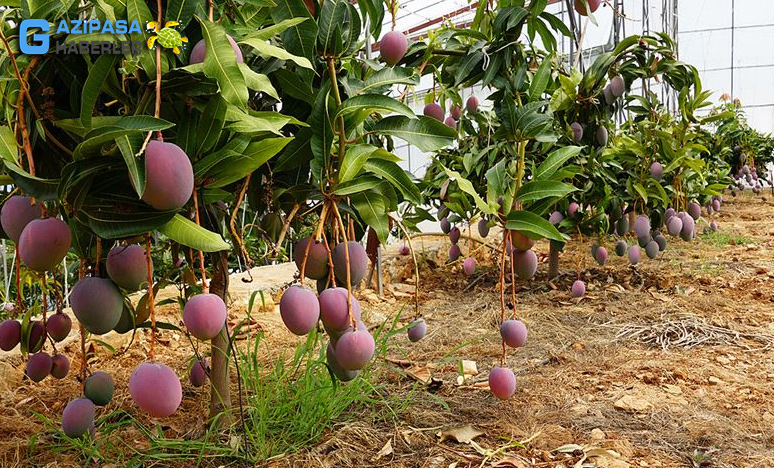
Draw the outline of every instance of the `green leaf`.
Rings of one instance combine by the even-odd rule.
[[[444,170],[448,176],[456,181],[459,188],[465,193],[472,197],[478,209],[485,213],[492,213],[489,207],[476,191],[472,183],[457,172],[450,169],[442,165]]]
[[[521,232],[533,239],[539,239],[543,238],[563,242],[566,240],[561,233],[551,223],[537,215],[528,211],[513,211],[508,216],[506,226],[507,229]]]
[[[141,52],[139,58],[140,63],[148,77],[155,77],[156,73],[156,63],[155,50],[151,50],[146,47],[147,41],[150,36],[150,32],[144,30],[140,33],[132,33],[129,40],[142,42]],[[156,20],[151,13],[146,0],[126,0],[127,19],[129,23],[136,21],[140,24],[142,30],[148,22]],[[168,63],[166,58],[166,54],[162,53],[162,74],[168,66]],[[126,55],[127,59],[136,59],[136,56]],[[78,40],[86,40],[82,37],[78,37]]]
[[[455,130],[432,118],[421,116],[416,119],[411,119],[404,116],[390,116],[379,121],[373,128],[374,133],[393,136],[401,139],[415,146],[425,152],[432,152],[444,147],[450,145],[457,134]]]
[[[5,125],[0,125],[0,156],[3,160],[15,163],[19,153],[16,140],[13,132],[9,126]]]
[[[350,200],[355,209],[363,220],[376,232],[377,236],[382,243],[386,243],[389,233],[388,212],[383,195],[371,191],[367,191],[351,195]]]
[[[128,169],[131,182],[139,198],[141,198],[144,192],[146,183],[144,165],[142,160],[137,160],[135,147],[132,143],[132,140],[127,134],[116,139],[116,143],[123,157]],[[139,139],[139,145],[142,145],[142,138]]]
[[[293,54],[306,58],[310,63],[315,57],[315,46],[317,35],[317,25],[315,21],[305,21],[290,27],[281,33],[282,42],[287,51]],[[270,11],[274,22],[278,24],[285,20],[296,18],[311,18],[310,14],[302,0],[277,0],[277,6]]]
[[[278,100],[280,100],[276,90],[267,76],[256,72],[247,65],[243,63],[238,63],[239,67],[245,80],[246,85],[248,88],[258,92],[262,92]]]
[[[341,196],[350,195],[372,189],[377,187],[384,181],[376,176],[365,175],[355,179],[340,183],[336,187],[334,193]]]
[[[641,196],[645,204],[649,203],[648,202],[648,196],[646,191],[644,187],[638,182],[633,184],[633,187],[637,193]]]
[[[382,159],[370,159],[365,162],[364,169],[373,173],[387,180],[394,186],[410,201],[416,204],[421,204],[421,195],[416,185],[402,168],[393,162]]]
[[[90,69],[82,90],[82,96],[80,114],[81,123],[85,127],[91,127],[91,122],[94,106],[100,93],[103,84],[107,79],[109,73],[113,70],[118,56],[110,54],[105,54],[98,57]]]
[[[380,111],[378,112],[399,114],[413,119],[415,115],[409,107],[393,98],[379,94],[361,94],[345,100],[341,106],[338,115],[345,115],[362,110],[370,113]]]
[[[293,98],[312,104],[314,100],[314,97],[311,85],[302,79],[299,75],[284,68],[282,68],[274,72],[273,76],[279,83],[280,89]]]
[[[198,156],[213,148],[219,139],[224,125],[225,117],[228,105],[218,94],[210,98],[203,110],[196,128],[196,144],[192,156]]]
[[[179,29],[180,31],[184,30],[194,15],[198,1],[194,0],[169,0],[164,11],[165,21],[176,21],[180,24]]]
[[[229,249],[230,247],[219,234],[207,230],[188,219],[178,214],[176,214],[172,219],[158,229],[158,231],[173,240],[185,246],[206,252],[215,252]]]
[[[226,120],[231,122],[227,128],[232,131],[239,133],[260,133],[269,132],[280,135],[283,127],[289,123],[294,123],[292,117],[274,112],[255,112],[245,113],[231,106],[227,111]]]
[[[9,161],[5,161],[5,165],[16,185],[24,191],[36,198],[47,200],[52,200],[57,198],[57,190],[59,183],[59,179],[43,179],[37,176],[33,176],[13,162]]]
[[[146,205],[134,205],[137,211],[128,211],[123,207],[116,207],[116,200],[108,200],[90,199],[88,204],[81,206],[78,213],[80,219],[84,218],[90,229],[101,238],[110,239],[124,238],[139,235],[145,232],[153,230],[161,226],[174,216],[174,212],[161,212],[154,210]]]
[[[281,48],[269,44],[262,40],[249,38],[241,41],[239,43],[248,45],[254,49],[258,55],[276,58],[280,60],[290,61],[304,68],[313,69],[312,63],[307,58],[294,55]]]
[[[95,129],[86,134],[83,141],[76,147],[73,153],[73,159],[80,159],[98,154],[103,144],[113,141],[120,137],[128,135],[144,133],[144,132],[164,130],[173,126],[171,123],[161,119],[157,119],[147,116],[135,116],[133,117],[126,117],[116,122],[114,125],[102,127]]]
[[[368,92],[372,92],[381,88],[397,84],[414,85],[419,85],[419,76],[414,74],[413,70],[401,67],[385,67],[367,78],[362,88],[356,94],[364,94]]]
[[[535,180],[524,184],[517,192],[515,199],[522,202],[540,200],[546,198],[562,198],[577,189],[571,185],[560,182],[548,180]]]
[[[222,26],[202,19],[197,16],[197,20],[200,22],[203,39],[205,40],[206,48],[205,58],[202,67],[205,74],[218,81],[222,97],[229,103],[242,108],[247,107],[248,93],[244,78],[236,61],[236,55],[230,43]]]
[[[247,36],[249,38],[264,40],[268,40],[282,33],[286,30],[307,21],[311,21],[311,18],[305,17],[296,17],[283,20],[278,23],[259,30]]]
[[[528,95],[529,101],[535,101],[540,99],[548,84],[551,77],[552,69],[551,67],[552,63],[552,55],[544,58],[543,61],[534,75],[531,82]]]
[[[317,40],[320,52],[327,56],[335,56],[341,54],[343,47],[341,29],[345,21],[347,9],[345,0],[327,0],[322,3],[322,8],[318,20],[318,33]]]
[[[359,144],[349,146],[341,163],[338,178],[339,184],[346,182],[355,177],[361,170],[368,159],[377,149],[377,148],[371,145],[363,144]]]
[[[580,153],[582,147],[574,146],[567,146],[558,149],[550,153],[546,159],[542,162],[533,175],[533,179],[538,180],[542,180],[550,178],[563,164]]]

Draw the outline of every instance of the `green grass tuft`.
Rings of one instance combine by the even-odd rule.
[[[271,363],[264,361],[259,352],[264,341],[261,333],[250,337],[236,350],[243,390],[244,432],[242,428],[237,395],[233,395],[234,406],[230,415],[236,423],[224,433],[211,427],[201,437],[193,440],[167,438],[159,425],[148,426],[123,410],[116,410],[97,418],[97,438],[72,439],[64,435],[58,422],[37,414],[50,430],[41,442],[39,433],[30,437],[28,451],[29,458],[44,457],[49,460],[52,454],[77,458],[84,466],[111,463],[121,466],[145,466],[176,462],[191,466],[207,466],[253,464],[275,457],[298,451],[319,441],[324,432],[339,423],[365,416],[375,421],[396,417],[413,402],[414,391],[403,397],[388,395],[380,384],[375,383],[374,364],[382,359],[396,334],[405,332],[405,328],[397,328],[400,312],[392,321],[384,324],[375,331],[376,355],[371,364],[353,381],[341,384],[332,374],[325,361],[325,347],[328,341],[316,330],[308,335],[307,340],[296,348],[293,356],[284,356]],[[248,305],[248,320],[256,296],[255,292]]]

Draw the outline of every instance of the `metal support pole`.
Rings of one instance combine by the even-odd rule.
[[[735,0],[732,0],[731,5],[731,50],[730,57],[731,55],[730,74],[731,96],[733,101],[734,95],[734,52],[735,32],[734,28],[735,24]]]

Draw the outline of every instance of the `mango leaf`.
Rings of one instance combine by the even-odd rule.
[[[243,152],[239,152],[230,150],[220,151],[209,155],[197,162],[195,166],[195,177],[206,179],[206,187],[211,188],[217,188],[226,186],[243,178],[257,169],[282,150],[293,138],[281,137],[279,138],[268,138],[250,143]]]
[[[281,33],[282,42],[287,51],[298,56],[304,57],[310,61],[314,60],[315,54],[315,46],[317,35],[317,25],[315,21],[305,21],[289,27]],[[310,14],[303,1],[304,0],[277,0],[277,6],[271,10],[271,15],[275,23],[279,24],[284,21],[295,18],[311,18]]]
[[[202,19],[197,16],[197,19],[201,25],[202,36],[206,44],[206,51],[202,69],[206,75],[217,80],[222,97],[228,102],[240,108],[246,108],[248,97],[248,91],[242,74],[236,60],[236,55],[230,43],[222,26]]]
[[[5,160],[4,164],[13,179],[15,184],[25,192],[36,198],[44,200],[52,200],[57,198],[57,190],[59,183],[59,179],[43,179],[37,176],[33,176],[13,162]]]
[[[485,213],[490,214],[492,213],[492,211],[485,201],[480,196],[476,191],[472,183],[456,171],[449,169],[442,165],[444,170],[448,176],[456,181],[459,188],[465,193],[472,197],[478,209]]]
[[[176,213],[175,216],[165,224],[158,229],[158,231],[173,240],[188,247],[206,252],[215,252],[229,249],[230,247],[219,234],[207,230],[188,219]]]
[[[297,74],[283,68],[274,72],[273,76],[279,82],[280,88],[283,92],[292,97],[310,104],[312,104],[314,100],[313,92],[310,84],[305,81]]]
[[[373,173],[383,178],[388,181],[394,186],[410,201],[416,204],[421,204],[421,195],[417,187],[402,168],[395,163],[382,159],[370,159],[365,162],[364,169]]]
[[[506,228],[510,230],[515,230],[523,233],[533,239],[541,239],[543,238],[563,242],[566,240],[562,234],[551,223],[537,215],[528,211],[513,211],[507,216]]]
[[[203,110],[196,128],[196,145],[192,154],[198,156],[211,149],[216,144],[220,137],[224,125],[226,112],[229,105],[218,94],[210,98]]]
[[[276,90],[267,76],[256,72],[247,65],[243,63],[238,63],[239,67],[243,75],[246,85],[248,88],[258,92],[262,92],[278,100],[280,100]]]
[[[15,163],[17,158],[19,155],[19,151],[14,134],[10,127],[6,125],[0,125],[0,156],[3,160]]]
[[[138,235],[158,228],[175,216],[174,212],[162,212],[156,211],[146,206],[141,207],[138,211],[117,210],[114,203],[98,202],[82,206],[79,210],[79,218],[85,218],[88,225],[94,233],[100,237],[107,239],[123,238]]]
[[[413,70],[408,69],[401,67],[385,67],[367,78],[362,88],[358,90],[357,94],[365,94],[389,86],[397,84],[414,85],[419,85],[419,76],[414,74]]]
[[[374,133],[393,136],[401,139],[417,147],[422,151],[427,152],[435,151],[451,144],[453,140],[457,135],[456,130],[451,128],[440,122],[432,118],[421,116],[416,119],[411,119],[405,116],[389,116],[379,121],[373,128]]]
[[[344,115],[363,110],[367,111],[368,113],[375,112],[391,113],[398,114],[411,118],[416,116],[409,107],[393,98],[379,94],[362,94],[348,99],[343,102],[339,110],[338,115]]]
[[[340,55],[343,50],[342,35],[342,30],[346,17],[347,9],[346,2],[342,0],[328,0],[323,2],[321,12],[318,19],[318,33],[317,40],[320,51],[327,56],[333,56]]]
[[[143,31],[139,33],[132,33],[129,38],[133,41],[141,41],[142,45],[139,60],[142,67],[148,76],[155,78],[156,72],[156,58],[155,50],[149,49],[145,46],[151,33],[144,29],[147,23],[155,20],[151,13],[146,0],[126,0],[127,21],[130,23],[137,21]],[[168,68],[168,63],[166,54],[162,53],[162,75]],[[136,60],[137,56],[126,55],[127,60]],[[83,36],[79,35],[77,40],[87,40]]]
[[[282,33],[286,30],[307,21],[311,21],[311,18],[305,17],[296,17],[283,20],[278,23],[259,30],[246,36],[249,38],[264,40],[268,40]]]
[[[135,136],[124,135],[116,139],[116,143],[123,157],[129,172],[130,180],[139,198],[141,198],[144,192],[146,183],[144,164],[144,160],[140,160],[135,156],[142,144],[144,138],[132,138]],[[133,144],[133,140],[138,144]]]
[[[196,0],[169,0],[164,11],[165,21],[176,21],[181,24],[178,27],[180,31],[184,30],[194,15],[198,1]]]
[[[533,177],[536,180],[542,180],[550,178],[565,162],[579,154],[582,148],[577,146],[567,146],[558,149],[550,153],[546,159],[540,164],[536,170]]]
[[[83,86],[80,113],[80,118],[84,127],[91,127],[91,122],[94,106],[100,93],[103,84],[107,79],[108,75],[113,69],[117,60],[118,55],[107,54],[99,56],[89,70],[88,76]]]
[[[551,77],[552,69],[551,67],[553,55],[544,58],[543,61],[534,75],[529,90],[528,97],[529,101],[535,101],[541,97],[547,86]]]
[[[645,204],[649,203],[648,202],[648,197],[647,192],[643,186],[638,182],[633,184],[634,189],[642,198]]]
[[[370,25],[370,33],[374,39],[378,39],[380,36],[381,29],[383,22],[385,12],[384,3],[382,0],[357,0],[360,11],[364,13],[364,17],[367,15]]]
[[[382,243],[386,242],[389,235],[388,211],[383,197],[381,194],[371,191],[367,191],[351,195],[350,200],[355,209],[363,220],[376,232],[377,236]]]
[[[364,175],[355,179],[340,183],[336,187],[334,193],[342,196],[354,194],[375,188],[383,182],[380,178],[368,175]]]
[[[241,41],[239,43],[248,45],[254,49],[256,53],[262,56],[273,57],[281,60],[290,61],[303,68],[313,69],[312,63],[307,58],[294,55],[281,48],[269,44],[262,39],[248,38]]]
[[[363,167],[365,163],[377,148],[371,145],[363,144],[359,144],[349,146],[342,161],[341,162],[338,177],[339,184],[346,182],[355,177]]]
[[[515,199],[522,202],[541,200],[547,198],[562,198],[577,189],[571,185],[560,182],[548,180],[536,180],[525,183],[517,192]]]
[[[84,139],[75,149],[72,156],[75,160],[80,159],[98,154],[103,144],[113,141],[122,136],[134,134],[138,134],[151,131],[160,131],[172,127],[173,124],[162,119],[158,119],[148,116],[131,116],[116,121],[114,125],[97,128],[89,132],[85,135]]]

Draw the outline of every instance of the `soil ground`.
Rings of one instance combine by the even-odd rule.
[[[506,363],[517,375],[517,393],[508,401],[498,401],[487,391],[487,371],[500,363],[502,350],[497,329],[501,314],[498,284],[500,272],[488,246],[480,246],[475,253],[480,267],[472,277],[463,276],[460,264],[445,265],[446,240],[425,235],[414,241],[421,258],[419,312],[428,322],[428,336],[412,344],[402,334],[375,367],[388,393],[411,404],[389,418],[362,408],[353,408],[343,422],[326,431],[318,445],[265,462],[265,466],[439,467],[493,466],[500,467],[774,467],[774,249],[774,204],[757,196],[726,197],[721,211],[711,218],[720,223],[720,232],[696,238],[691,244],[670,238],[667,250],[656,260],[644,260],[634,268],[611,252],[606,266],[598,266],[590,259],[589,240],[569,242],[561,258],[561,276],[547,281],[547,243],[535,246],[541,262],[536,279],[515,283],[515,315],[529,327],[529,341],[523,348],[507,351]],[[32,412],[57,420],[65,403],[80,394],[80,383],[72,375],[61,382],[48,379],[37,385],[23,379],[23,363],[17,351],[0,355],[0,466],[81,466],[73,454],[28,452],[31,437],[44,446],[51,432]],[[405,325],[413,314],[413,267],[409,257],[398,256],[394,245],[385,256],[385,292],[380,298],[372,289],[358,291],[366,323],[373,327],[403,311]],[[117,357],[98,344],[89,360],[90,368],[111,371],[117,383],[116,396],[107,409],[122,408],[142,421],[148,420],[130,401],[127,384],[131,369],[145,358],[149,346],[147,333],[141,331],[130,349]],[[273,293],[294,277],[292,264],[254,270],[252,284],[232,277],[230,320],[243,320],[247,296],[256,289]],[[166,437],[189,437],[202,425],[208,399],[207,390],[184,385],[183,403],[175,415],[163,421]],[[268,344],[267,361],[291,349],[299,340],[285,331],[275,309],[255,316]],[[182,375],[191,345],[179,332],[163,331],[157,356]],[[588,283],[586,296],[572,300],[567,291],[578,276]],[[77,370],[79,364],[77,339],[72,338],[62,346]],[[167,306],[160,313],[160,319],[180,323],[175,307]],[[120,350],[129,337],[110,334],[103,339]],[[509,282],[505,306],[510,317],[513,303]],[[173,462],[145,466],[192,466]]]

